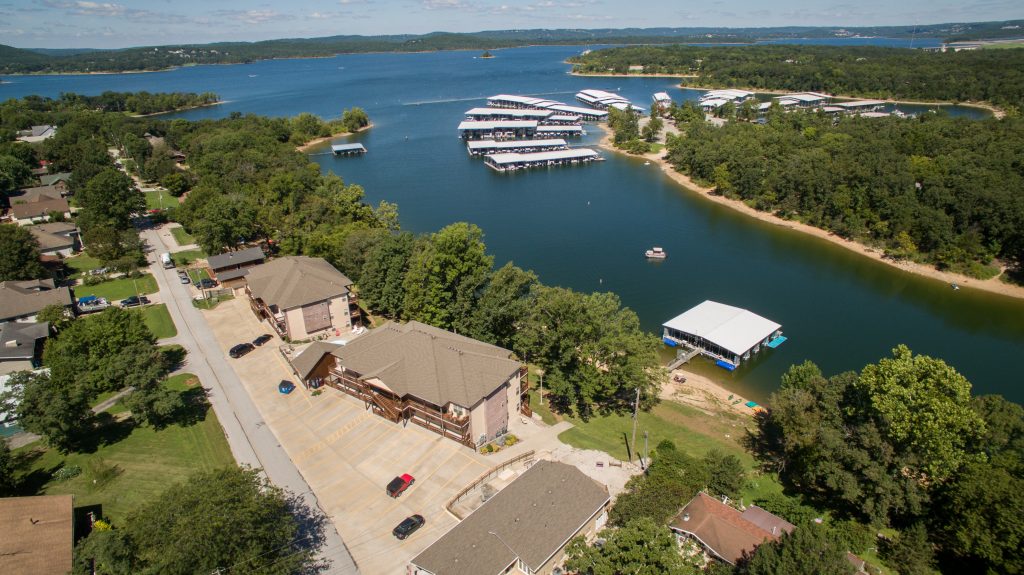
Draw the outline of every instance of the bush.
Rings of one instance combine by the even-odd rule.
[[[504,438],[504,446],[512,446],[519,442],[519,439],[515,435],[511,434],[507,434]]]
[[[85,286],[94,286],[106,282],[108,278],[104,273],[99,275],[88,275],[83,278],[82,281]]]
[[[56,481],[64,481],[69,480],[81,474],[82,470],[80,466],[74,465],[70,466],[65,466],[56,471],[52,476]]]

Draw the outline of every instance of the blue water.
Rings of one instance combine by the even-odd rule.
[[[580,47],[537,47],[494,51],[495,59],[477,59],[478,52],[347,55],[322,59],[267,61],[247,65],[190,67],[167,72],[128,75],[15,77],[0,87],[0,99],[34,93],[54,96],[65,90],[93,94],[106,90],[217,91],[228,103],[178,114],[191,119],[218,117],[234,112],[284,116],[307,112],[335,118],[348,106],[365,107],[376,127],[347,141],[361,141],[370,151],[364,156],[335,158],[325,148],[309,156],[323,167],[365,187],[368,200],[398,202],[403,228],[426,233],[458,220],[479,224],[498,266],[508,261],[536,271],[544,283],[588,291],[611,290],[638,313],[645,328],[655,332],[663,322],[707,298],[743,307],[782,323],[787,343],[730,374],[705,361],[696,365],[754,400],[763,401],[789,365],[811,358],[828,373],[858,368],[887,354],[899,342],[917,351],[944,358],[973,381],[978,392],[1001,393],[1017,401],[1024,401],[1015,359],[1024,358],[1024,302],[965,289],[955,292],[943,284],[903,273],[824,242],[753,219],[698,197],[644,162],[604,151],[607,161],[587,166],[501,175],[468,157],[455,129],[465,110],[500,92],[539,95],[572,103],[573,94],[583,88],[615,89],[645,107],[655,91],[667,91],[677,100],[696,98],[700,92],[677,88],[675,80],[662,78],[583,78],[568,75],[564,59],[581,51]],[[642,255],[652,245],[664,246],[670,257],[651,264]],[[952,113],[981,117],[983,111],[951,106]],[[583,143],[595,143],[601,131],[593,127]],[[905,113],[926,109],[900,106]]]

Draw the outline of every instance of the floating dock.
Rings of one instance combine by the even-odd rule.
[[[539,137],[580,137],[586,134],[582,126],[576,125],[541,125],[536,128],[535,133]]]
[[[479,121],[522,120],[530,120],[543,121],[556,113],[552,110],[526,109],[494,108],[488,107],[482,108],[478,107],[466,111],[465,115],[468,120]]]
[[[462,121],[458,127],[462,138],[467,140],[492,139],[533,138],[538,129],[538,122],[534,120],[503,120],[499,121]]]
[[[494,170],[502,172],[541,167],[548,167],[562,165],[581,164],[604,160],[596,151],[585,148],[554,151],[527,153],[498,153],[485,156],[485,163]]]
[[[565,139],[537,139],[533,140],[498,141],[492,140],[475,140],[467,142],[467,151],[472,156],[476,156],[507,152],[526,153],[562,150],[568,149],[568,145]]]
[[[560,114],[580,116],[585,121],[604,121],[608,115],[607,111],[566,105],[562,102],[527,96],[500,94],[487,98],[488,107],[497,108],[551,110]]]
[[[781,334],[781,325],[747,310],[707,300],[663,324],[663,342],[672,347],[681,346],[685,348],[699,350],[701,354],[716,360],[716,364],[731,371],[753,355],[765,348],[776,348],[787,339]]]
[[[360,143],[352,143],[348,144],[338,144],[330,146],[334,155],[347,155],[362,154],[367,152],[367,149]]]
[[[600,110],[606,110],[610,108],[615,108],[623,111],[631,108],[641,114],[645,112],[644,108],[636,105],[626,98],[614,93],[601,90],[589,89],[585,89],[576,94],[576,100]]]

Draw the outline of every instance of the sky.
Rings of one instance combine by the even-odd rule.
[[[416,34],[437,31],[465,32],[527,28],[598,28],[726,26],[730,27],[898,25],[1009,20],[1024,18],[1023,0],[904,0],[895,4],[889,0],[688,0],[278,0],[250,2],[239,0],[161,0],[139,1],[47,0],[0,0],[0,44],[38,48],[115,48],[135,46],[327,36],[345,34]]]

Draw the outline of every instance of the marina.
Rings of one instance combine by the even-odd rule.
[[[709,300],[705,301],[663,324],[663,342],[670,347],[681,347],[681,354],[692,357],[698,352],[713,359],[718,366],[731,371],[766,347],[773,350],[787,340],[782,334],[780,324],[744,309]]]
[[[553,151],[528,153],[501,153],[486,155],[484,161],[487,166],[499,172],[514,171],[521,169],[567,165],[584,164],[604,160],[596,151],[586,148]]]
[[[605,110],[612,108],[624,111],[628,109],[632,109],[641,114],[645,113],[645,109],[632,103],[629,99],[618,94],[601,90],[591,89],[585,89],[577,93],[575,97],[579,101],[600,110]]]
[[[465,112],[466,119],[474,121],[491,121],[514,120],[533,120],[541,122],[556,114],[551,110],[525,109],[493,108],[488,107],[486,108],[473,108]]]
[[[486,98],[488,107],[499,108],[526,109],[549,110],[563,114],[580,116],[585,121],[601,121],[607,119],[608,112],[604,110],[566,105],[562,102],[527,96],[500,94]]]
[[[568,143],[563,139],[536,139],[532,140],[498,141],[492,140],[476,140],[467,142],[467,151],[472,156],[477,156],[507,152],[527,153],[568,149]]]
[[[348,144],[335,144],[331,146],[332,153],[337,156],[363,154],[367,152],[367,149],[360,143],[350,143]]]
[[[487,139],[533,138],[538,130],[538,122],[534,120],[470,121],[462,121],[458,127],[462,138],[466,140]]]

